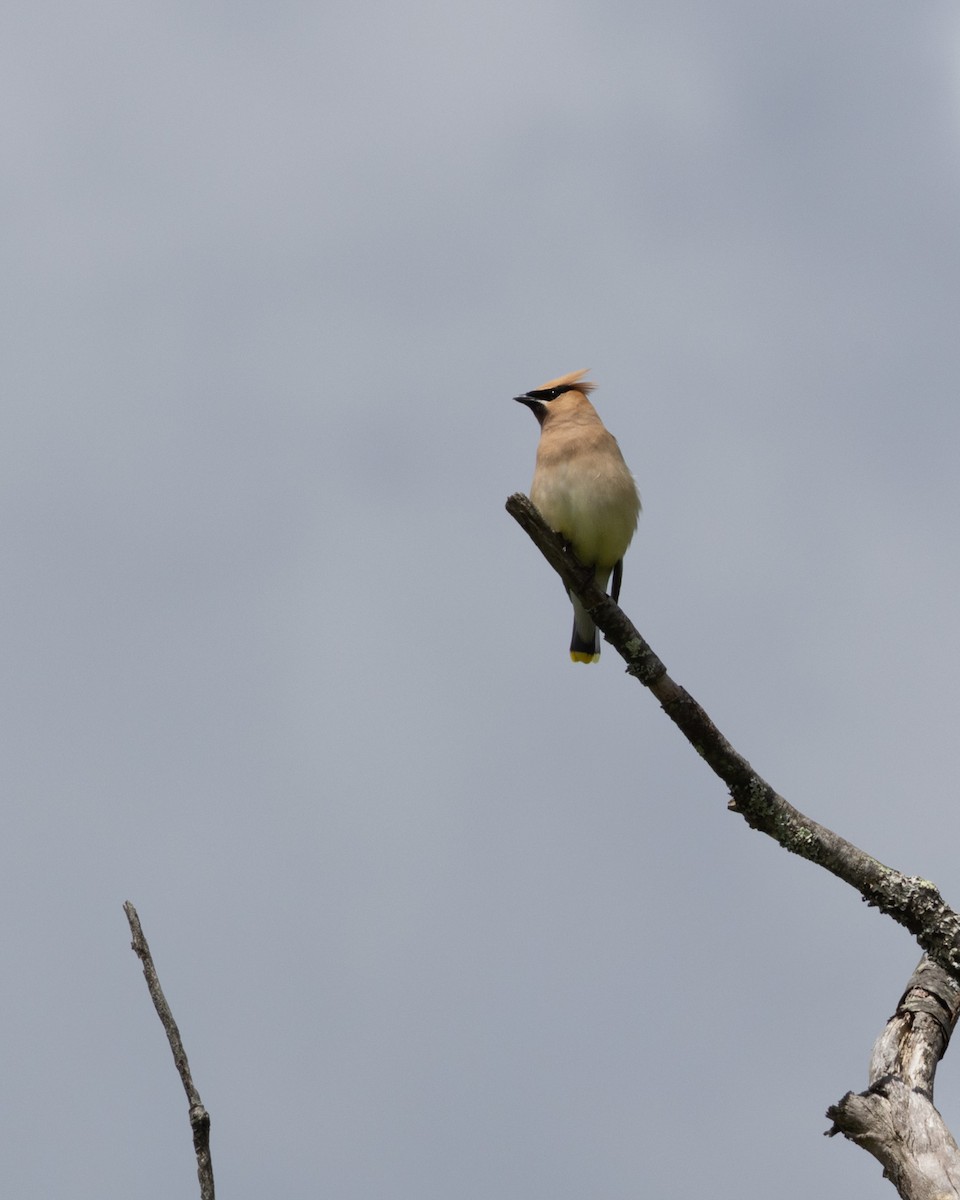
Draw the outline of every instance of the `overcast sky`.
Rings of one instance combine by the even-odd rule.
[[[197,1194],[185,1100],[130,943],[121,902],[136,903],[213,1123],[213,1163],[222,1196],[354,1200],[630,1200],[639,1196],[892,1196],[872,1158],[823,1133],[827,1105],[865,1085],[869,1052],[920,956],[910,937],[832,878],[781,851],[727,812],[725,792],[609,648],[595,669],[568,662],[569,608],[556,578],[502,506],[532,475],[537,425],[511,397],[561,373],[591,367],[597,405],[638,479],[646,510],[626,563],[622,605],[670,668],[753,764],[794,804],[889,864],[932,879],[960,905],[956,776],[960,586],[960,15],[954,3],[548,0],[375,3],[11,3],[0,19],[3,583],[3,1049],[0,1172],[8,1196],[156,1200]],[[938,1077],[938,1106],[960,1134],[960,1079],[951,1054]]]

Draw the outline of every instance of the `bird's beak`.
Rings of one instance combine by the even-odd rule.
[[[515,401],[519,402],[529,407],[531,411],[537,420],[539,425],[543,425],[546,413],[546,407],[542,400],[526,394],[514,397]]]

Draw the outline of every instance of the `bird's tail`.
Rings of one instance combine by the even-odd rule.
[[[571,595],[574,612],[574,621],[570,652],[571,661],[588,664],[595,663],[600,659],[600,636],[599,631],[589,614],[577,598]],[[622,575],[622,559],[613,567],[613,599],[618,600]],[[595,575],[601,588],[606,589],[611,573],[609,569],[603,570],[598,569]]]
[[[576,597],[571,597],[574,610],[574,620],[572,638],[570,646],[570,657],[573,662],[588,663],[596,663],[600,656],[600,642],[599,631],[592,619]]]

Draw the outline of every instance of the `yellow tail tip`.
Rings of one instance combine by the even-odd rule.
[[[600,657],[600,653],[587,653],[579,651],[571,650],[570,657],[572,662],[590,664],[598,662]]]

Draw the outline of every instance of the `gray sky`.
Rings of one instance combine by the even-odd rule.
[[[888,863],[932,879],[958,904],[957,835],[960,357],[960,15],[947,3],[506,2],[6,4],[0,38],[3,156],[3,721],[6,818],[0,858],[5,922],[0,1175],[9,1196],[165,1199],[196,1192],[184,1098],[130,944],[121,902],[137,904],[213,1123],[214,1167],[223,1196],[407,1200],[619,1200],[640,1196],[801,1197],[892,1195],[872,1159],[823,1134],[826,1106],[865,1083],[868,1052],[920,955],[909,937],[813,866],[790,858],[726,812],[724,792],[610,650],[595,670],[571,666],[563,591],[502,504],[530,481],[538,429],[512,396],[567,371],[592,367],[598,406],[639,480],[646,511],[626,564],[623,607],[737,746],[792,802]],[[960,1131],[960,1089],[950,1056],[939,1077],[938,1105]]]

